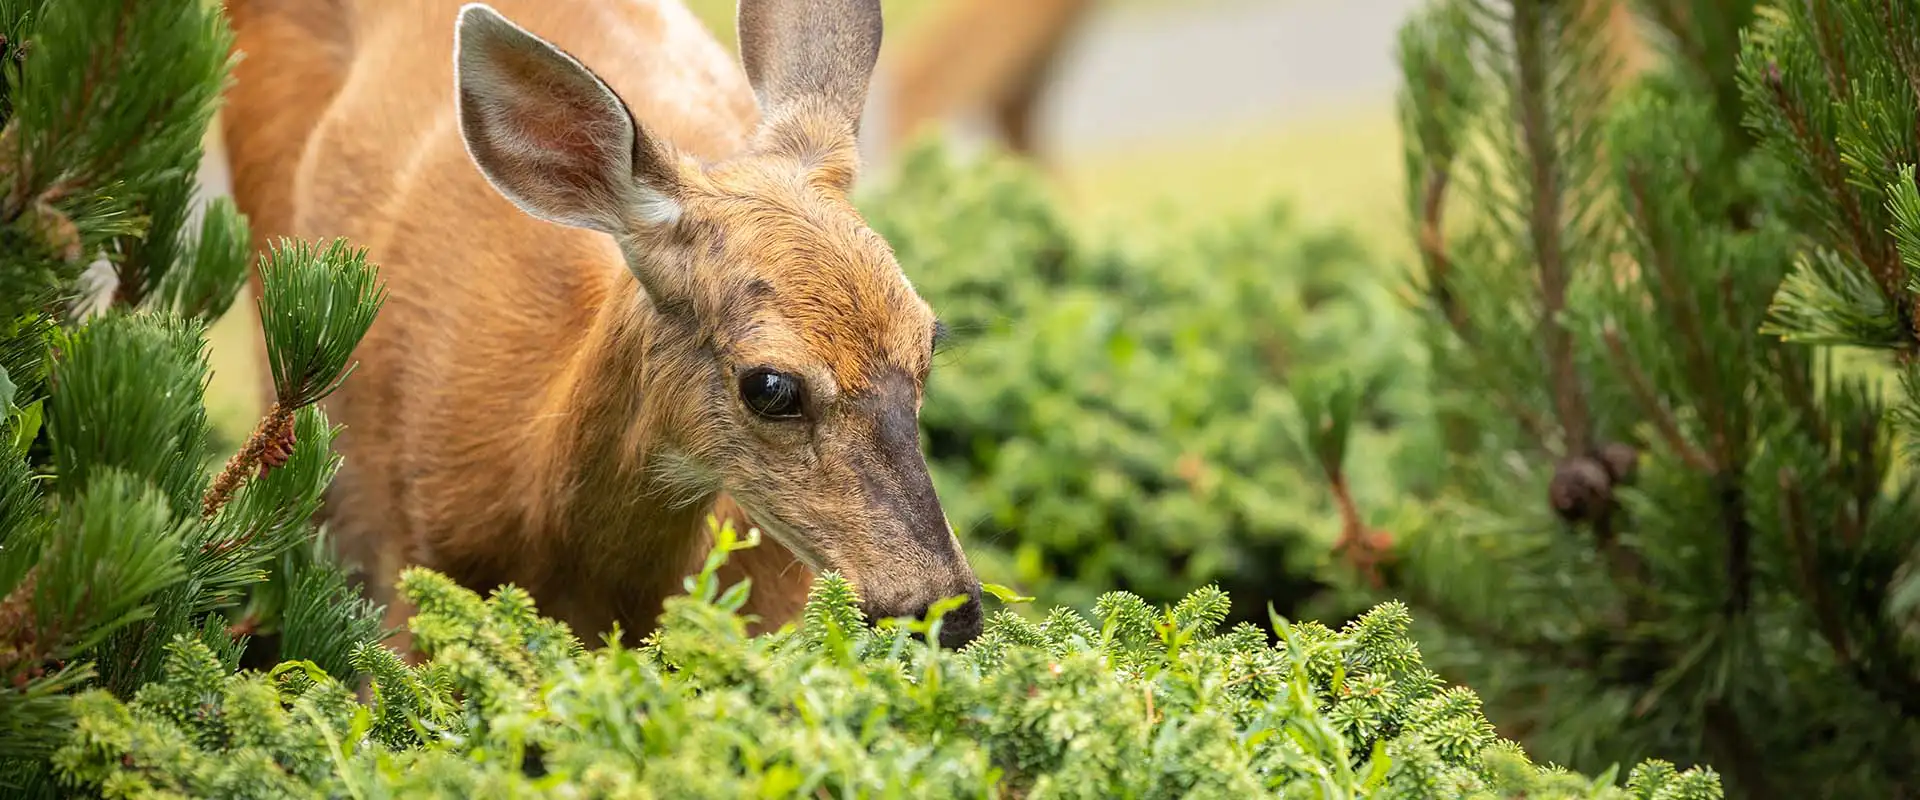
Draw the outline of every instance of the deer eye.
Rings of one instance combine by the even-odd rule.
[[[802,382],[798,377],[765,368],[757,368],[749,371],[741,377],[739,389],[742,400],[753,413],[771,419],[789,419],[801,416]]]

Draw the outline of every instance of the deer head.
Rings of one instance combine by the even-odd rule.
[[[935,600],[965,594],[969,602],[946,617],[941,638],[951,647],[969,640],[980,631],[979,585],[946,520],[919,447],[918,411],[940,325],[904,275],[886,242],[867,226],[847,197],[857,170],[856,136],[883,29],[878,0],[742,0],[737,19],[742,62],[762,115],[748,149],[723,161],[703,164],[649,131],[602,79],[569,55],[480,4],[463,6],[456,31],[458,123],[471,159],[499,193],[532,217],[613,236],[634,278],[632,302],[645,322],[634,364],[644,395],[641,418],[651,479],[690,500],[727,493],[766,531],[813,569],[839,571],[858,587],[869,618],[919,615]]]

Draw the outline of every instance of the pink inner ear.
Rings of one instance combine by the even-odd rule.
[[[490,41],[477,36],[463,62],[472,73],[462,78],[463,112],[472,124],[466,133],[477,160],[494,176],[500,188],[529,211],[558,222],[606,230],[617,225],[622,212],[618,207],[632,182],[631,145],[634,127],[617,98],[583,67],[537,43],[515,39]]]
[[[558,64],[514,47],[492,64],[500,85],[511,89],[489,99],[496,113],[487,115],[500,127],[494,134],[507,140],[497,143],[510,151],[535,150],[545,159],[557,158],[580,165],[605,165],[609,156],[616,156],[623,120],[612,117],[601,87],[585,75],[556,74]]]

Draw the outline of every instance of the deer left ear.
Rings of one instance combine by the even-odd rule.
[[[647,134],[610,87],[577,60],[480,3],[471,3],[461,8],[456,29],[456,100],[460,130],[470,157],[498,192],[529,214],[555,223],[618,235],[632,232],[635,227],[669,222],[679,216],[678,182],[671,149]]]
[[[741,0],[738,10],[738,38],[742,62],[765,119],[758,137],[760,149],[789,153],[806,162],[815,181],[844,191],[851,187],[858,168],[857,138],[883,33],[880,0]]]

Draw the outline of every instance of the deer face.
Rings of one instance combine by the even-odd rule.
[[[720,164],[701,165],[647,132],[603,81],[576,60],[480,5],[463,8],[456,47],[459,116],[468,153],[495,188],[526,212],[548,221],[607,233],[618,240],[654,314],[646,349],[651,435],[670,445],[657,477],[690,497],[725,490],[766,531],[815,569],[839,571],[858,587],[870,618],[920,615],[935,601],[959,595],[968,601],[943,621],[942,642],[954,647],[978,635],[981,620],[978,583],[946,521],[919,447],[918,412],[939,325],[928,306],[912,289],[886,245],[846,199],[856,169],[855,134],[881,32],[876,0],[745,0],[740,6],[740,50],[764,117],[750,152]]]

